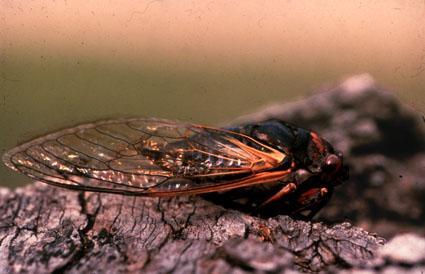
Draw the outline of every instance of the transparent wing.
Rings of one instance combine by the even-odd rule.
[[[175,195],[179,193],[203,193],[239,187],[259,181],[258,174],[277,165],[286,157],[283,153],[262,144],[248,136],[226,130],[167,120],[138,118],[105,121],[73,127],[34,140],[13,149],[3,156],[4,163],[9,167],[40,181],[59,186],[76,189],[137,195]]]

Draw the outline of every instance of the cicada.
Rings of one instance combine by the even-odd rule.
[[[286,122],[274,120],[225,128],[217,128],[176,121],[148,118],[129,118],[104,121],[81,125],[56,132],[21,145],[7,152],[2,159],[7,166],[32,178],[53,185],[76,190],[159,197],[204,194],[216,201],[240,206],[244,210],[266,215],[283,214],[300,214],[306,217],[312,217],[329,199],[335,186],[346,180],[347,170],[343,165],[342,155],[336,152],[330,144],[312,131],[300,128]]]

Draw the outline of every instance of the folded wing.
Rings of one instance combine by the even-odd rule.
[[[7,166],[40,181],[59,186],[76,189],[136,195],[148,195],[159,196],[189,193],[202,193],[230,189],[275,179],[276,173],[263,172],[276,166],[283,161],[286,155],[245,135],[225,130],[169,120],[137,118],[112,120],[82,125],[57,132],[34,140],[13,149],[3,156],[3,160]]]

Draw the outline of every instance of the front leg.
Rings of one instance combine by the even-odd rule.
[[[262,207],[266,206],[271,203],[281,199],[286,196],[292,193],[297,189],[297,185],[294,183],[289,183],[286,185],[280,190],[275,194],[260,205],[260,207]]]
[[[289,179],[290,183],[286,184],[282,189],[275,194],[260,205],[260,207],[263,207],[271,203],[281,199],[287,196],[295,191],[301,184],[309,179],[312,175],[310,172],[304,169],[299,169],[294,173],[293,174],[292,179]]]
[[[295,218],[303,220],[311,220],[329,201],[331,197],[333,192],[333,188],[327,188],[323,187],[323,188],[314,189],[302,194],[297,200],[297,203],[302,206],[292,214]],[[306,215],[301,213],[306,212]]]

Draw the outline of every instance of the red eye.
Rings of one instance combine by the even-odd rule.
[[[322,167],[323,171],[330,173],[337,171],[338,171],[341,166],[342,163],[341,158],[334,154],[330,154],[326,156],[326,157]]]

